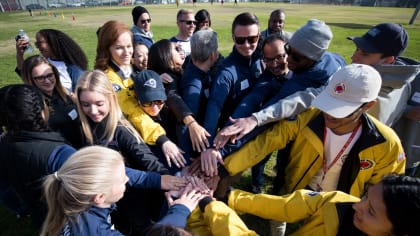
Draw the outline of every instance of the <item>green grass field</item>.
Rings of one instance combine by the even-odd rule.
[[[357,36],[361,35],[374,25],[383,22],[393,22],[401,24],[406,28],[410,36],[410,43],[404,55],[420,60],[420,18],[412,25],[407,24],[414,11],[414,8],[393,8],[309,5],[304,5],[280,3],[241,3],[235,8],[232,3],[226,3],[223,7],[219,4],[201,3],[193,10],[204,8],[208,9],[212,16],[212,28],[219,34],[220,50],[225,57],[230,51],[232,46],[231,31],[231,22],[238,13],[249,11],[254,13],[259,17],[262,30],[266,28],[269,14],[274,8],[283,8],[287,13],[286,30],[294,31],[311,18],[317,18],[326,22],[330,25],[334,34],[334,38],[330,47],[330,51],[336,52],[344,56],[349,63],[354,47],[353,43],[346,39],[347,36]],[[34,17],[30,17],[27,11],[4,13],[0,14],[0,67],[2,74],[0,81],[0,86],[7,84],[19,82],[18,76],[13,72],[16,65],[15,54],[15,45],[14,38],[19,29],[24,29],[34,42],[35,33],[41,28],[55,28],[64,31],[76,40],[84,50],[89,59],[89,66],[93,67],[96,50],[96,29],[108,20],[121,20],[130,26],[132,25],[131,12],[132,6],[126,7],[114,7],[59,9],[51,12],[51,16],[48,16],[47,11],[35,11]],[[175,5],[147,5],[152,18],[152,29],[156,40],[170,37],[176,34],[177,30],[175,22],[175,17],[178,10]],[[192,4],[184,4],[179,7],[192,8]],[[38,53],[36,49],[34,53]]]
[[[412,25],[407,24],[414,11],[414,8],[393,8],[311,5],[304,5],[280,3],[241,3],[237,6],[233,6],[233,3],[226,3],[223,7],[219,4],[199,3],[194,10],[205,8],[212,14],[212,28],[218,33],[220,50],[223,55],[227,56],[232,47],[231,30],[232,19],[238,14],[247,11],[255,13],[259,17],[261,24],[261,30],[266,29],[268,16],[273,9],[282,8],[287,12],[286,30],[294,31],[312,17],[325,21],[331,27],[334,34],[334,38],[330,46],[330,51],[339,53],[345,57],[348,63],[354,50],[354,44],[345,37],[350,36],[360,36],[374,25],[384,22],[394,22],[403,25],[409,33],[410,41],[404,56],[420,60],[420,18]],[[19,29],[24,29],[34,42],[35,33],[41,28],[54,28],[64,31],[78,42],[84,50],[89,60],[89,67],[93,67],[96,50],[96,29],[108,20],[120,20],[131,26],[131,6],[127,7],[111,7],[89,8],[59,9],[51,12],[49,17],[47,11],[34,11],[34,17],[30,17],[27,11],[4,13],[0,14],[0,87],[12,83],[20,83],[20,78],[13,72],[16,65],[15,54],[15,43],[14,38]],[[177,33],[175,17],[178,10],[175,5],[146,5],[152,17],[152,29],[155,40],[171,37]],[[0,235],[36,235],[28,223],[27,219],[16,219],[14,214],[0,207]],[[266,221],[250,216],[245,216],[244,221],[261,235],[268,235],[268,226]],[[241,183],[235,187],[247,189],[250,183],[249,172],[246,172],[243,176]],[[272,160],[266,167],[267,180],[272,180]],[[192,4],[184,4],[179,7],[192,9]],[[33,54],[38,53],[36,49]],[[271,185],[267,184],[266,189]]]

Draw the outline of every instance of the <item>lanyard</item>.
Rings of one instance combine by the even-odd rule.
[[[361,125],[361,123],[359,123],[353,130],[351,135],[338,153],[332,162],[327,166],[325,155],[324,154],[323,163],[323,174],[321,182],[325,179],[326,174],[331,168],[331,167],[335,165],[338,160],[343,154],[352,141]],[[326,127],[324,127],[324,145],[325,143],[327,133],[326,131]]]

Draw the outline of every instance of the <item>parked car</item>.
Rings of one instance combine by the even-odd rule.
[[[66,4],[59,2],[55,2],[57,3],[49,3],[48,6],[50,8],[62,8],[66,7]]]
[[[69,3],[68,2],[67,7],[80,7],[84,6],[84,3],[78,2],[72,2],[74,3]]]
[[[86,1],[85,4],[85,6],[92,7],[93,5],[93,7],[101,5],[100,4],[100,3],[96,1]]]
[[[26,8],[27,10],[32,9],[45,9],[47,8],[39,4],[28,4],[27,6],[26,4]]]
[[[131,0],[122,0],[121,3],[122,6],[127,6],[132,4]]]

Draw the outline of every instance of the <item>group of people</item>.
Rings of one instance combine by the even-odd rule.
[[[21,39],[16,41],[17,61],[16,72],[25,84],[8,85],[0,89],[0,124],[4,130],[0,140],[1,163],[0,172],[1,202],[21,215],[29,214],[42,235],[177,235],[256,235],[241,220],[235,211],[248,213],[272,220],[272,235],[282,235],[283,222],[301,222],[295,235],[356,235],[362,233],[369,235],[416,235],[420,230],[416,221],[420,216],[420,179],[405,175],[420,158],[404,152],[418,136],[406,138],[413,128],[402,127],[400,123],[418,125],[420,88],[418,84],[419,62],[400,56],[408,45],[408,34],[402,26],[392,23],[378,24],[360,37],[348,37],[357,47],[348,66],[341,55],[327,51],[334,35],[329,26],[321,20],[311,19],[293,33],[285,31],[286,14],[279,8],[271,12],[266,30],[261,31],[258,16],[248,12],[237,15],[232,22],[233,51],[224,58],[218,51],[217,33],[212,30],[210,14],[204,9],[197,12],[181,9],[176,16],[178,32],[173,38],[155,41],[151,28],[152,16],[142,5],[132,8],[133,27],[129,27],[122,22],[113,20],[105,23],[96,31],[98,42],[93,70],[88,70],[86,55],[73,39],[59,30],[44,29],[37,32],[35,44],[41,54],[23,58],[27,42]],[[275,151],[277,173],[271,195],[262,194],[264,164]],[[252,166],[252,193],[230,189],[232,184],[243,171]]]

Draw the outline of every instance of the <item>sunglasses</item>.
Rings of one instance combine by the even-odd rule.
[[[143,103],[140,104],[144,107],[150,107],[154,105],[160,106],[164,104],[164,101],[162,100],[156,100],[154,101]]]
[[[193,25],[191,24],[196,25],[197,23],[197,22],[192,20],[180,20],[180,22],[182,22],[186,24],[187,25]]]
[[[297,63],[299,63],[304,60],[308,58],[304,57],[306,56],[302,56],[297,54],[293,52],[291,46],[287,42],[284,46],[285,51],[288,55],[289,56]]]
[[[140,20],[141,24],[145,24],[146,22],[149,23],[151,22],[151,19],[143,19],[145,20]]]
[[[236,44],[242,45],[243,44],[244,44],[247,40],[249,44],[253,44],[257,42],[259,38],[259,35],[254,36],[240,37],[234,36],[234,40]]]
[[[263,57],[263,59],[262,59],[265,64],[270,64],[276,62],[276,63],[280,63],[280,61],[281,61],[288,56],[287,55],[286,53],[284,54],[280,54],[274,58],[271,58]]]
[[[55,74],[53,73],[47,73],[49,74],[38,76],[34,76],[33,79],[37,81],[45,81],[47,79],[51,81],[54,79],[55,79]]]

